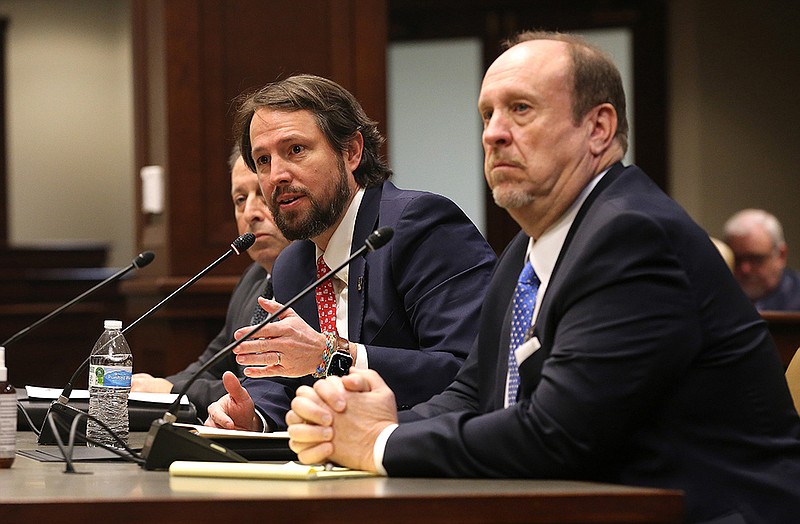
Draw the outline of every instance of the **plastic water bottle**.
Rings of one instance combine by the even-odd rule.
[[[121,332],[122,322],[118,320],[105,320],[103,333],[95,344],[90,357],[89,376],[89,414],[103,421],[121,440],[127,444],[129,430],[128,397],[130,391],[133,359],[128,343]],[[90,419],[87,422],[87,437],[107,445],[119,448],[122,446],[101,426]],[[89,442],[89,446],[95,445]]]

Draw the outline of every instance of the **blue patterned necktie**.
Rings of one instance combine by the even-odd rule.
[[[528,259],[518,279],[513,298],[512,322],[508,362],[508,375],[507,404],[511,406],[517,402],[519,383],[518,365],[514,351],[525,342],[527,333],[531,324],[539,284],[539,280],[529,260]]]
[[[255,307],[251,320],[250,325],[260,324],[263,320],[267,318],[268,314],[260,305],[257,301]],[[267,299],[273,299],[273,288],[271,279],[271,275],[268,275],[266,279],[266,284],[264,290],[260,296]]]

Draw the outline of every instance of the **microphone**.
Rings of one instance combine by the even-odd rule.
[[[231,243],[228,251],[157,304],[121,331],[122,335],[140,322],[161,308],[176,295],[191,285],[234,253],[238,255],[250,248],[255,242],[256,238],[254,234],[249,232],[240,236]],[[85,371],[91,359],[91,355],[82,362],[73,374],[57,400],[52,403],[45,416],[42,428],[39,435],[38,444],[55,444],[55,438],[46,420],[51,412],[57,412],[69,418],[73,418],[81,411],[68,405],[73,386],[80,373]]]
[[[298,300],[327,280],[358,257],[381,248],[392,239],[394,231],[389,227],[382,227],[370,234],[362,247],[351,254],[349,258],[337,267],[310,284],[258,324],[242,337],[220,350],[190,377],[164,415],[152,423],[141,452],[144,462],[140,464],[147,470],[158,470],[167,469],[171,463],[177,460],[242,462],[248,461],[235,452],[192,433],[185,429],[174,426],[176,420],[181,398],[185,395],[196,379],[233,349],[251,337],[260,329],[286,311]]]
[[[132,261],[130,265],[105,279],[91,288],[25,328],[16,333],[2,343],[0,346],[7,347],[12,343],[22,338],[33,330],[59,314],[68,308],[104,286],[119,279],[133,269],[140,269],[151,263],[156,256],[152,251],[147,251],[140,254]]]

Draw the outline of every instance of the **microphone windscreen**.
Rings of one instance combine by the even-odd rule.
[[[393,235],[393,228],[386,226],[384,226],[370,234],[365,242],[370,251],[374,251],[382,247],[392,239]]]
[[[138,269],[140,269],[150,264],[155,258],[155,254],[151,251],[148,251],[141,253],[133,260],[132,264]]]
[[[245,251],[251,247],[255,242],[256,238],[253,233],[248,232],[235,239],[231,245],[232,249],[236,252],[237,255]]]

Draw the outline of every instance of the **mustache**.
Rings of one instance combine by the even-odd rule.
[[[524,165],[520,161],[514,158],[510,157],[500,154],[491,154],[488,158],[488,166],[490,169],[502,164],[503,165],[507,165],[515,167],[521,167]]]
[[[271,195],[271,200],[273,204],[277,204],[278,198],[282,195],[286,193],[291,193],[304,196],[309,196],[308,189],[297,186],[277,186],[273,191]]]

